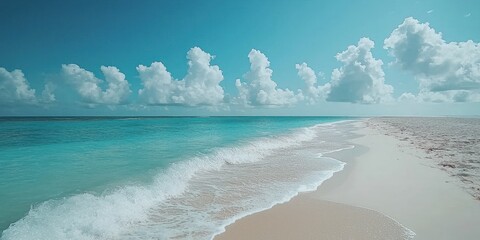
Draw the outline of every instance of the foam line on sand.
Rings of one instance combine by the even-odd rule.
[[[416,234],[414,239],[461,239],[465,240],[476,239],[480,236],[480,202],[475,199],[461,187],[457,185],[447,173],[431,166],[431,162],[420,149],[406,146],[393,136],[388,136],[377,129],[369,128],[365,122],[369,119],[353,123],[356,137],[349,141],[356,147],[325,155],[347,163],[344,170],[337,173],[319,187],[316,191],[299,195],[288,202],[274,207],[268,210],[245,217],[227,227],[225,233],[219,235],[214,239],[404,239],[409,237],[409,228]]]

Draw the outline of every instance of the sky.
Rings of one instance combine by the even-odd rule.
[[[231,1],[131,1],[121,0],[89,1],[48,1],[0,0],[0,116],[155,115],[350,115],[359,116],[386,115],[480,115],[480,2],[473,0],[411,1],[360,1],[254,0]]]

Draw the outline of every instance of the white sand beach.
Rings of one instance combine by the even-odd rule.
[[[402,141],[394,134],[390,134],[380,125],[384,123],[382,119],[371,119],[355,123],[358,128],[355,132],[361,136],[350,141],[356,148],[330,154],[328,155],[347,163],[344,170],[337,173],[321,185],[316,191],[302,194],[283,204],[278,205],[268,210],[245,217],[227,227],[225,232],[214,238],[216,239],[408,239],[408,228],[415,233],[414,239],[464,239],[477,239],[480,235],[480,203],[456,177],[441,169],[429,152],[415,146],[415,141],[411,142]],[[442,162],[449,161],[443,157]]]

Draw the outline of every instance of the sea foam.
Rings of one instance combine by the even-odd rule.
[[[106,191],[102,194],[84,193],[60,199],[50,200],[32,207],[26,216],[13,224],[3,232],[1,240],[46,239],[52,240],[61,239],[210,239],[216,234],[223,231],[225,226],[239,218],[289,200],[300,192],[313,190],[335,172],[343,169],[343,163],[334,159],[317,156],[322,148],[321,144],[325,143],[323,134],[333,129],[331,123],[298,129],[288,134],[260,138],[235,146],[220,148],[209,154],[195,156],[187,160],[174,163],[167,169],[159,172],[149,185],[130,185]],[[332,144],[323,149],[323,153],[349,148],[341,144],[332,148]]]

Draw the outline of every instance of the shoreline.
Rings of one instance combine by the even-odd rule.
[[[63,239],[62,234],[76,232],[72,235],[78,238],[89,238],[93,232],[102,232],[102,238],[121,238],[128,235],[154,238],[158,236],[157,228],[151,229],[145,226],[157,226],[162,229],[161,238],[180,238],[211,239],[214,234],[220,232],[226,224],[251,213],[271,208],[274,204],[289,200],[301,191],[313,191],[322,182],[333,175],[332,171],[339,171],[344,167],[342,162],[326,159],[315,161],[319,148],[324,148],[323,153],[339,146],[326,144],[318,137],[322,132],[332,134],[331,119],[320,119],[314,120],[291,119],[287,123],[283,120],[267,125],[248,122],[244,125],[258,128],[251,137],[239,135],[238,142],[215,148],[203,154],[193,155],[183,161],[173,163],[155,175],[151,182],[129,185],[128,181],[123,187],[99,193],[74,194],[59,200],[49,200],[31,208],[29,212],[1,233],[5,239],[30,239],[36,237]],[[222,131],[215,135],[220,143],[227,134]],[[199,140],[204,140],[203,135],[193,139],[192,144]],[[271,126],[272,130],[264,131],[263,126]],[[104,224],[89,224],[98,220]],[[128,147],[133,142],[126,138]],[[223,129],[223,125],[219,123],[217,129]],[[238,129],[243,129],[243,125],[237,125]],[[106,204],[111,207],[105,209]]]
[[[409,229],[416,233],[415,239],[476,239],[480,234],[480,230],[475,227],[480,223],[480,204],[461,188],[453,183],[451,176],[437,168],[432,167],[431,160],[426,158],[424,153],[417,149],[403,145],[400,140],[392,136],[388,136],[376,129],[366,126],[366,120],[359,120],[357,129],[353,132],[360,135],[348,141],[355,145],[354,149],[331,153],[325,155],[346,163],[344,169],[325,181],[313,192],[301,193],[286,203],[276,205],[269,209],[241,218],[234,223],[226,227],[226,231],[213,238],[217,240],[228,239],[315,239],[321,236],[326,239],[347,239],[352,236],[356,239],[383,239],[389,235],[388,239],[408,239]],[[347,223],[341,213],[354,217],[357,212],[362,212],[357,221]],[[391,221],[398,224],[394,227],[376,222],[380,218],[383,223]],[[352,231],[346,231],[360,224],[365,227]],[[327,222],[336,222],[340,226],[329,226]],[[404,229],[404,235],[399,234],[398,229]],[[320,223],[311,227],[311,222]],[[280,216],[287,216],[283,220]],[[311,213],[307,218],[306,213]],[[325,235],[328,230],[330,235]],[[325,215],[329,210],[330,214]]]
[[[254,240],[267,239],[329,239],[333,240],[348,239],[386,239],[399,240],[404,239],[406,232],[394,219],[389,218],[382,214],[372,210],[314,198],[307,193],[299,195],[288,202],[276,205],[270,209],[247,216],[238,220],[232,225],[227,226],[227,231],[214,237],[215,240],[235,239],[250,239]]]

